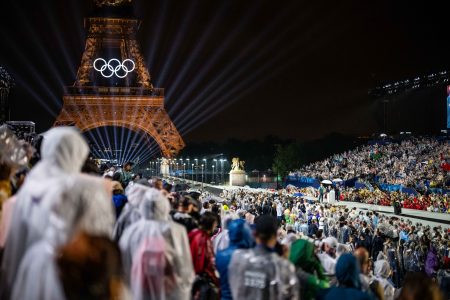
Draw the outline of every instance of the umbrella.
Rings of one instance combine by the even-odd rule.
[[[331,184],[333,183],[329,180],[324,180],[320,183],[325,184]]]
[[[343,182],[343,180],[339,178],[335,178],[337,179],[333,179],[333,182],[337,182],[338,183]]]

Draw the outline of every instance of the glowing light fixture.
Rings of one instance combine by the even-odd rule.
[[[126,59],[122,62],[115,58],[111,59],[108,61],[102,58],[98,58],[94,61],[93,66],[96,71],[100,72],[103,77],[108,78],[112,77],[114,75],[119,78],[124,78],[131,72],[135,71],[135,65],[134,61],[130,59]]]

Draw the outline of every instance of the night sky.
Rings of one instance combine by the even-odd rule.
[[[139,39],[155,87],[166,88],[166,107],[187,143],[210,140],[219,141],[233,137],[242,139],[261,138],[269,134],[287,138],[307,139],[318,138],[333,132],[355,135],[367,135],[380,130],[379,104],[368,96],[368,90],[383,82],[393,81],[450,69],[450,44],[448,40],[448,14],[443,2],[423,1],[420,5],[410,1],[330,1],[198,0],[134,0],[135,15],[142,20]],[[84,47],[83,19],[92,12],[93,4],[88,0],[48,0],[42,1],[0,0],[0,65],[5,66],[17,82],[11,95],[12,119],[36,121],[38,131],[48,130],[62,106],[63,86],[73,84]],[[412,120],[408,128],[423,131],[444,127],[445,111],[445,87],[422,105],[435,107],[426,111],[420,121]],[[417,107],[409,108],[405,99],[404,109],[421,109]]]

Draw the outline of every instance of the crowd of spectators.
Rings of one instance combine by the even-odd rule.
[[[307,165],[293,173],[302,176],[317,178],[318,180],[339,178],[345,180],[351,179],[356,177],[374,180],[379,183],[397,184],[401,184],[408,187],[412,187],[424,191],[429,188],[439,187],[442,188],[448,186],[449,181],[450,159],[450,145],[447,140],[441,141],[434,138],[418,137],[413,137],[399,142],[387,142],[383,144],[366,145],[344,153],[335,155],[324,160]]]
[[[172,184],[159,178],[140,178],[132,174],[133,165],[126,163],[122,168],[102,174],[88,157],[89,149],[81,134],[72,128],[58,127],[47,132],[39,149],[39,159],[31,164],[31,153],[18,143],[7,146],[15,138],[0,134],[0,161],[2,165],[0,233],[0,299],[52,300],[99,299],[105,300],[122,299],[255,299],[425,299],[440,300],[449,298],[450,270],[448,228],[440,226],[434,228],[398,218],[305,199],[291,194],[290,189],[277,191],[238,189],[225,189],[218,196],[203,190],[192,190],[185,184]],[[26,166],[29,170],[13,181],[18,169]],[[314,189],[305,189],[304,193],[316,193]]]
[[[423,210],[430,212],[449,213],[450,200],[448,194],[434,194],[430,193],[422,195],[420,194],[415,195],[397,192],[387,192],[377,189],[371,191],[367,189],[346,188],[341,190],[339,201],[349,201],[386,206],[393,206],[393,203],[397,201],[401,204],[403,208]]]

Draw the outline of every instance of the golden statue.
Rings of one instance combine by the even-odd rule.
[[[163,157],[161,163],[161,165],[167,165],[168,167],[169,163],[168,159]]]
[[[94,0],[95,5],[99,7],[108,6],[114,6],[112,7],[120,6],[124,5],[129,4],[133,1],[131,0]]]
[[[233,158],[232,160],[232,164],[231,169],[236,171],[243,170],[244,170],[244,167],[245,161],[240,161],[240,159],[238,158]]]

